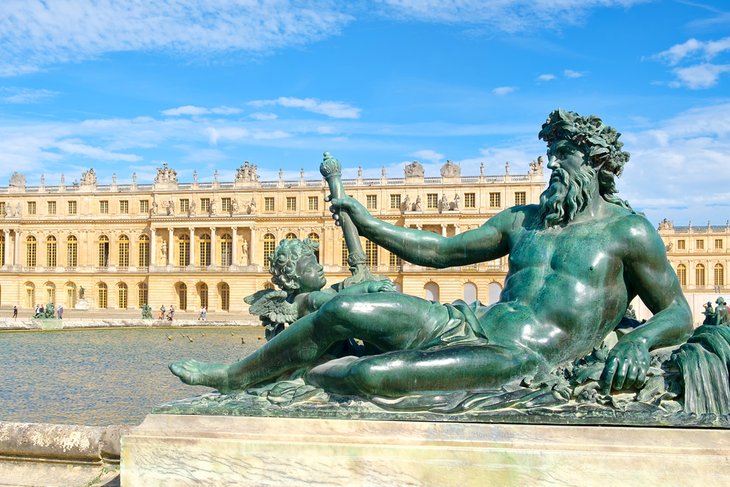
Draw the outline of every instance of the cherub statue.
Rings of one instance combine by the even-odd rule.
[[[152,313],[152,309],[147,303],[143,304],[141,308],[142,318],[143,320],[148,319],[153,319]]]
[[[259,316],[266,329],[266,339],[270,340],[290,324],[300,318],[317,310],[337,294],[361,294],[385,291],[395,291],[394,285],[389,280],[367,281],[352,285],[342,290],[340,283],[323,290],[326,283],[322,265],[317,262],[315,251],[320,244],[309,239],[282,240],[274,252],[268,258],[271,264],[269,272],[273,275],[271,281],[281,290],[265,289],[246,297],[243,301],[250,305],[249,312]]]

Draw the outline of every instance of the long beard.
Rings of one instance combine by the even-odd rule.
[[[560,167],[553,170],[548,188],[540,195],[540,217],[544,226],[548,228],[572,221],[577,213],[585,208],[593,194],[597,194],[597,183],[596,172],[592,167],[584,167],[571,178],[569,174]]]

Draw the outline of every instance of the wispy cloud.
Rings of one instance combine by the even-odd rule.
[[[569,69],[567,69],[563,71],[564,76],[567,78],[573,79],[580,78],[584,76],[584,73],[575,70]]]
[[[262,121],[270,121],[275,120],[279,117],[275,114],[271,113],[262,113],[256,112],[258,113],[253,113],[249,115],[249,117],[255,120]]]
[[[409,154],[420,161],[435,163],[440,162],[444,160],[444,155],[440,153],[430,149],[424,149]]]
[[[721,55],[730,52],[730,36],[718,40],[702,41],[692,38],[683,43],[672,46],[668,49],[653,56],[651,58],[665,63],[671,67],[671,71],[676,78],[667,85],[676,88],[684,87],[695,90],[711,88],[717,84],[722,74],[730,71],[730,63],[715,63],[711,62]]]
[[[556,76],[555,75],[546,73],[547,74],[542,74],[537,77],[538,81],[546,81],[544,82],[555,80],[556,78]]]
[[[730,37],[726,37],[721,39],[713,41],[702,41],[692,38],[681,44],[675,45],[666,50],[655,55],[654,58],[664,61],[673,66],[690,57],[699,57],[706,60],[711,60],[723,52],[730,51]]]
[[[189,105],[181,106],[182,107],[173,108],[162,111],[162,114],[170,116],[183,116],[187,115],[192,116],[197,116],[213,114],[218,115],[228,115],[241,113],[242,110],[235,108],[223,106],[222,107],[208,108]]]
[[[516,90],[516,88],[512,86],[503,86],[501,87],[493,88],[492,93],[499,96],[503,96],[512,93]]]
[[[0,15],[0,76],[12,76],[32,72],[51,64],[84,61],[109,53],[141,50],[173,52],[189,57],[205,53],[221,53],[233,51],[264,53],[287,46],[307,44],[338,33],[352,18],[327,0],[311,0],[304,3],[284,0],[261,2],[190,0],[183,2],[175,0],[158,0],[115,2],[91,0],[62,1],[22,0],[5,0]]]
[[[324,101],[313,98],[280,97],[272,100],[257,100],[250,102],[250,105],[258,107],[275,105],[288,108],[297,108],[314,113],[321,114],[333,118],[356,119],[360,117],[361,109],[352,106],[346,103],[338,101]]]
[[[38,103],[46,99],[54,97],[58,95],[58,92],[44,89],[16,88],[14,87],[4,87],[0,89],[0,102],[8,104],[29,104]]]

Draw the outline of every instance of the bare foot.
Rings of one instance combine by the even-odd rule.
[[[201,385],[216,388],[222,393],[226,393],[230,391],[227,366],[223,364],[208,363],[191,359],[173,363],[169,365],[170,371],[181,379],[185,383],[191,385]]]

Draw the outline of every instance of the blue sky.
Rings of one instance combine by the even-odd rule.
[[[139,182],[152,182],[156,168],[165,160],[188,182],[196,169],[201,181],[211,180],[217,168],[221,180],[232,180],[235,169],[246,160],[257,164],[262,179],[275,179],[280,167],[288,178],[298,178],[300,167],[314,179],[324,149],[338,157],[351,176],[362,165],[365,176],[379,176],[383,166],[393,178],[402,175],[402,165],[418,159],[434,177],[447,158],[462,165],[462,175],[478,174],[481,161],[487,174],[502,174],[507,160],[513,173],[526,173],[529,162],[546,151],[536,136],[549,111],[558,107],[599,116],[619,130],[632,157],[619,184],[620,194],[655,223],[666,216],[678,224],[724,224],[730,217],[730,5],[727,1],[575,0],[402,0],[362,1],[124,0],[3,0],[0,23],[0,185],[17,169],[36,185],[42,173],[48,185],[57,184],[63,172],[68,183],[93,166],[102,182],[110,182],[114,172],[123,183],[136,171]]]

